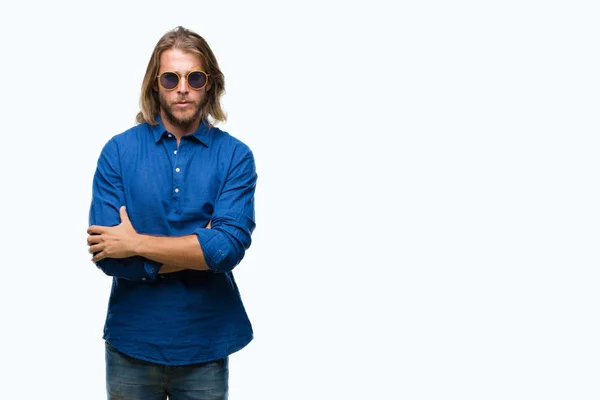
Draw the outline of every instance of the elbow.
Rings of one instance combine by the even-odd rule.
[[[208,266],[213,272],[224,273],[231,272],[242,260],[244,258],[246,247],[236,242],[234,243],[227,239],[227,245],[215,250],[212,256],[207,258],[206,261]]]
[[[243,250],[241,253],[236,251],[229,251],[227,254],[223,253],[219,260],[215,262],[212,258],[207,264],[208,266],[213,272],[224,273],[230,272],[240,263],[244,256],[245,252]]]
[[[196,233],[202,249],[204,256],[205,263],[211,271],[218,273],[225,273],[230,272],[243,260],[246,250],[250,247],[251,241],[251,230],[245,229],[223,229],[220,227],[214,227],[210,229],[199,229]]]

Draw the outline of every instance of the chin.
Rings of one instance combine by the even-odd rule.
[[[179,115],[175,114],[174,116],[175,116],[177,121],[180,125],[185,126],[190,125],[196,121],[196,119],[193,114]]]

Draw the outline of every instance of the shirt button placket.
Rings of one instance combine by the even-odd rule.
[[[174,186],[174,193],[173,193],[175,200],[175,212],[179,212],[180,192],[182,180],[180,172],[181,170],[179,166],[178,166],[180,158],[178,152],[179,148],[173,151],[174,157],[174,166],[175,164],[173,180]]]

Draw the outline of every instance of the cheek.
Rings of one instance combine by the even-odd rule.
[[[205,90],[200,90],[202,91],[190,91],[190,95],[189,93],[190,99],[191,99],[197,102],[203,102],[206,96],[206,94]]]
[[[168,106],[171,101],[172,103],[172,99],[168,96],[168,93],[166,93],[162,90],[157,91],[159,103],[163,106]]]
[[[158,89],[158,94],[160,98],[167,102],[171,102],[176,100],[178,95],[177,96],[177,91],[167,91],[163,89]]]

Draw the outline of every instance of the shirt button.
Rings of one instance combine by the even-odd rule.
[[[168,134],[168,137],[171,138],[173,136],[170,134]]]
[[[143,277],[142,280],[145,281],[146,279],[146,277]]]
[[[176,172],[180,172],[180,168],[176,168],[175,170]]]
[[[176,155],[177,154],[177,150],[174,150],[174,154]]]
[[[179,191],[179,189],[177,188],[175,188],[175,192],[178,193]]]

